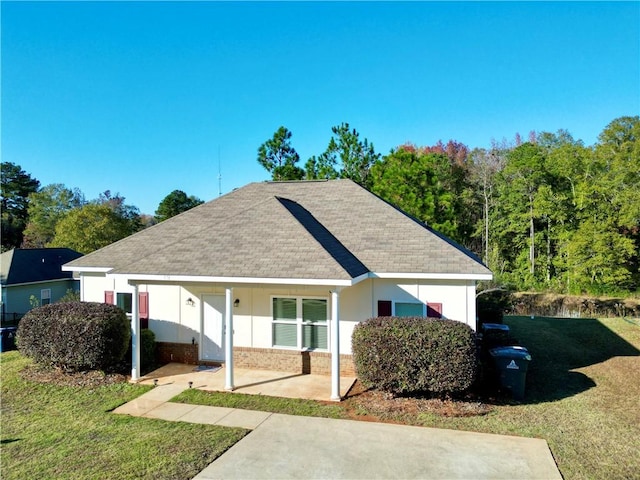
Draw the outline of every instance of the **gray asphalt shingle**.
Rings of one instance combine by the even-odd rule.
[[[250,184],[74,261],[69,266],[113,268],[113,273],[264,278],[333,279],[342,280],[354,278],[368,271],[376,273],[489,274],[489,270],[471,253],[349,180],[306,182],[267,182]]]

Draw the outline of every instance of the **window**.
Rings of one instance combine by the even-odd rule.
[[[395,316],[399,317],[424,316],[424,304],[420,303],[407,303],[395,302]]]
[[[328,349],[327,310],[328,303],[326,299],[298,298],[273,298],[272,304],[273,310],[273,345],[277,346],[304,349]]]
[[[46,305],[51,303],[51,289],[42,289],[41,292],[41,300],[40,304],[42,305]]]
[[[132,313],[132,293],[117,293],[116,298],[116,305],[123,310],[129,315],[133,314]]]

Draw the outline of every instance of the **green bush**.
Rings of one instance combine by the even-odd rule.
[[[150,329],[144,328],[140,330],[140,360],[141,364],[140,369],[142,373],[147,372],[156,365],[156,349],[155,334]],[[129,341],[129,345],[125,357],[125,362],[128,368],[131,368],[132,352],[132,341]]]
[[[462,392],[470,388],[476,377],[478,365],[475,334],[469,326],[458,321],[417,317],[377,317],[356,325],[352,338],[353,357],[358,378],[367,387],[374,387],[396,395],[421,392],[427,392],[441,394]]]
[[[114,305],[83,302],[65,302],[46,305],[29,311],[21,320],[16,335],[19,350],[25,355],[32,358],[38,363],[51,365],[74,371],[89,369],[105,369],[115,365],[122,360],[130,340],[130,332],[129,321],[124,311]]]
[[[482,323],[503,323],[503,315],[512,308],[513,302],[513,297],[511,292],[503,289],[491,289],[477,293],[476,306],[478,321],[477,328],[480,332]]]

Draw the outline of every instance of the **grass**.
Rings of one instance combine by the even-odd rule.
[[[343,407],[336,403],[327,404],[313,400],[295,399],[257,395],[252,395],[224,392],[213,392],[189,389],[174,397],[171,401],[181,403],[214,406],[271,412],[302,416],[330,418],[346,418]]]
[[[489,403],[489,413],[483,415],[447,416],[419,407],[406,409],[406,400],[381,402],[380,398],[365,394],[350,398],[337,405],[328,405],[318,402],[224,393],[211,393],[194,390],[185,392],[176,399],[183,402],[314,416],[328,416],[334,418],[358,418],[433,427],[541,438],[546,439],[562,474],[566,479],[640,479],[640,458],[637,447],[640,436],[640,410],[637,405],[640,394],[640,328],[636,323],[620,319],[571,319],[506,317],[505,322],[510,325],[513,336],[529,349],[533,358],[527,376],[526,398],[522,403],[494,395],[479,397],[485,403]]]
[[[45,479],[86,479],[90,478],[111,479],[190,479],[246,434],[246,430],[133,417],[111,414],[111,410],[145,392],[150,388],[125,383],[96,387],[65,387],[32,382],[21,377],[20,372],[31,362],[16,352],[4,352],[0,357],[1,393],[1,466],[0,475],[3,480],[32,478]]]
[[[640,438],[640,327],[637,322],[620,319],[572,319],[505,317],[513,336],[529,349],[533,358],[527,376],[527,391],[523,403],[492,395],[476,398],[489,406],[489,414],[458,417],[442,415],[420,407],[423,403],[415,401],[416,408],[396,408],[395,400],[363,393],[337,404],[262,396],[187,390],[175,399],[187,403],[222,406],[300,415],[385,421],[433,427],[542,438],[547,440],[562,475],[567,479],[640,479],[640,457],[637,446]],[[190,478],[245,434],[243,430],[113,415],[110,410],[144,392],[146,387],[124,384],[96,388],[55,386],[24,381],[18,373],[29,362],[14,352],[2,353],[2,478]]]

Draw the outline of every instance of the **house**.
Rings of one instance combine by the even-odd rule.
[[[350,180],[318,181],[252,183],[67,264],[63,269],[80,274],[82,300],[115,303],[131,314],[134,344],[138,344],[140,320],[148,320],[148,327],[155,333],[162,359],[192,363],[212,361],[225,361],[226,389],[233,389],[233,366],[331,375],[332,399],[339,399],[339,377],[355,374],[351,354],[351,334],[356,323],[378,315],[439,315],[476,326],[475,300],[476,281],[491,279],[492,274],[475,255]],[[134,348],[132,378],[138,379],[139,348]]]
[[[0,281],[2,308],[2,320],[18,319],[35,305],[43,305],[55,302],[64,296],[68,290],[79,291],[79,281],[73,279],[72,272],[62,271],[62,265],[83,256],[79,252],[66,248],[41,248],[37,249],[14,249],[0,254]]]

